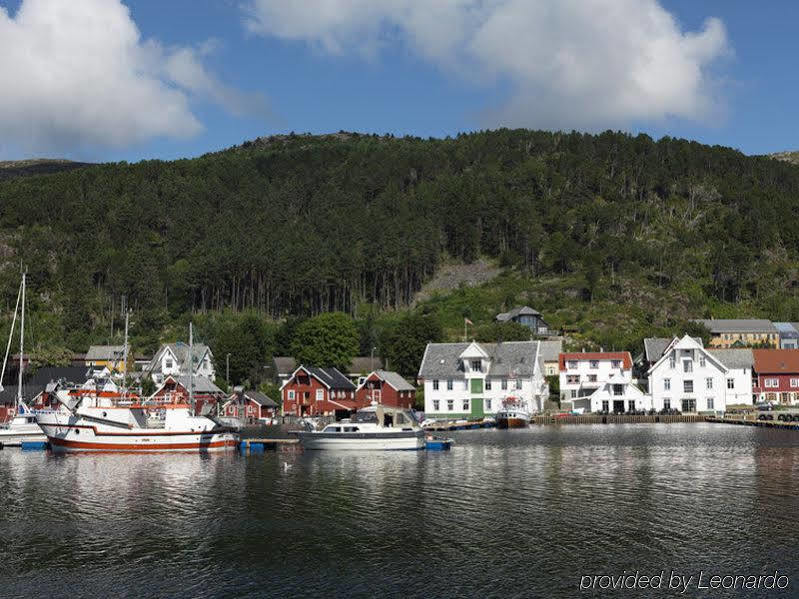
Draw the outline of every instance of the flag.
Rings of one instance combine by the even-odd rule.
[[[470,319],[466,318],[464,318],[465,324],[472,325],[473,325],[473,323]]]

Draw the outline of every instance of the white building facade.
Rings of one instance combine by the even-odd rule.
[[[190,375],[189,358],[189,346],[181,342],[162,345],[151,361],[146,370],[154,382],[159,385],[163,383],[168,376],[186,376]],[[194,370],[194,375],[202,376],[213,382],[216,375],[213,360],[213,355],[209,347],[203,344],[195,344],[192,350],[192,359]]]
[[[684,413],[725,411],[728,403],[743,403],[742,398],[748,398],[747,403],[751,403],[751,369],[739,368],[729,368],[715,355],[686,334],[682,339],[674,338],[661,357],[649,370],[649,390],[652,397],[652,403],[655,410],[675,409]]]
[[[503,400],[512,395],[525,401],[534,411],[542,411],[550,390],[545,379],[539,340],[495,343],[428,343],[417,378],[424,384],[425,416],[432,418],[477,418],[494,415],[501,407]]]
[[[597,413],[626,413],[651,410],[652,406],[651,396],[647,395],[626,376],[622,375],[611,375],[608,381],[601,383],[597,389],[587,397],[570,400],[562,401],[562,407],[570,407],[574,410]]]
[[[613,377],[617,384],[632,382],[632,359],[629,352],[576,352],[574,353],[561,353],[559,360],[559,377],[561,401],[570,401],[588,398]]]

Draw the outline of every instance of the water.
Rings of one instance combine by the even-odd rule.
[[[0,597],[110,597],[571,597],[579,594],[580,575],[665,572],[751,575],[778,571],[791,581],[783,596],[799,595],[799,573],[795,550],[799,536],[799,433],[712,424],[553,426],[514,431],[481,430],[456,433],[457,445],[449,452],[347,453],[286,451],[251,455],[74,455],[59,457],[40,452],[0,451]],[[749,595],[773,596],[773,591],[760,590]]]

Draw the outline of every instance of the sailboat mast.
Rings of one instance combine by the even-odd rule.
[[[128,353],[128,340],[129,318],[129,311],[126,304],[125,307],[125,329],[124,334],[123,357],[123,369],[122,392],[122,400],[126,400],[127,391],[127,387]]]
[[[189,353],[188,357],[189,371],[189,403],[192,415],[194,415],[195,408],[194,403],[193,364],[193,327],[190,321],[189,330]]]
[[[20,333],[20,356],[18,382],[16,412],[19,413],[19,410],[22,403],[22,387],[24,364],[24,341],[25,319],[25,307],[26,285],[26,272],[23,272],[22,277],[21,308]]]

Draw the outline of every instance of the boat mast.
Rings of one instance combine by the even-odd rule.
[[[189,402],[191,413],[194,416],[194,403],[193,366],[193,327],[190,321],[189,328],[189,353],[188,357],[189,369]]]
[[[22,291],[22,284],[21,282],[19,289],[12,321],[6,350],[3,362],[2,371],[0,374],[0,390],[1,392],[4,388],[2,384],[2,379],[4,378],[5,370],[13,338],[13,333],[16,322]]]
[[[122,392],[121,397],[123,401],[126,399],[127,391],[127,387],[128,353],[128,340],[129,318],[129,311],[125,300],[125,327],[124,334],[123,357],[123,369]]]
[[[20,339],[20,357],[18,383],[16,413],[18,414],[20,407],[22,404],[22,387],[24,364],[24,337],[25,315],[26,276],[26,272],[23,272],[22,277],[21,304]]]

